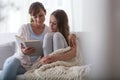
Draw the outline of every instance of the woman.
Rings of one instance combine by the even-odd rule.
[[[35,52],[35,48],[33,47],[26,47],[26,48],[22,45],[24,44],[19,45],[22,46],[19,48],[21,48],[19,53],[15,55],[18,55],[16,56],[17,57],[13,56],[7,59],[4,65],[3,71],[1,76],[1,80],[15,80],[16,76],[16,75],[20,74],[24,74],[27,70],[29,70],[36,60],[39,59],[40,56],[39,55],[33,56],[27,56]],[[46,10],[43,5],[43,4],[39,2],[36,2],[32,3],[29,9],[29,13],[31,17],[31,23],[25,24],[20,28],[18,35],[23,37],[27,40],[31,40],[34,39],[34,40],[36,39],[41,41],[42,44],[43,42],[44,36],[48,31],[49,33],[49,28],[44,24],[46,12]],[[18,56],[19,55],[21,56]]]
[[[76,36],[72,34],[68,34],[70,33],[69,30],[68,19],[67,15],[64,10],[57,10],[53,12],[50,17],[50,23],[51,33],[47,33],[44,38],[43,47],[45,57],[44,57],[39,61],[43,64],[45,64],[53,62],[59,60],[67,60],[72,58],[76,56]],[[58,49],[67,47],[70,46],[72,47],[72,49],[64,54],[59,55],[55,56],[51,56],[47,55]]]

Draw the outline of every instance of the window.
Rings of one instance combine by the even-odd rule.
[[[31,3],[37,1],[37,0],[0,0],[0,12],[1,10],[0,15],[0,33],[9,32],[12,33],[17,32],[19,28],[22,24],[25,24],[29,22],[30,21],[30,17],[28,13],[28,10]],[[65,10],[68,16],[69,20],[70,30],[73,31],[82,31],[82,7],[81,0],[51,0],[53,1],[49,0],[38,0],[38,1],[42,2],[45,7],[47,11],[46,20],[45,22],[48,26],[49,24],[49,17],[52,12],[57,9],[61,9]]]

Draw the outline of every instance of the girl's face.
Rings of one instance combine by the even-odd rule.
[[[57,22],[57,21],[54,15],[51,15],[50,18],[50,23],[49,24],[52,32],[57,32],[58,31]]]
[[[43,25],[45,20],[45,12],[44,11],[40,9],[39,13],[34,16],[32,16],[33,21],[36,25],[40,26],[38,25]]]

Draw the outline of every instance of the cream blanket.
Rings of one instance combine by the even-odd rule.
[[[50,64],[42,65],[42,66],[38,63],[36,63],[33,67],[33,69],[29,71],[24,74],[25,78],[25,80],[83,80],[83,78],[84,78],[89,74],[90,70],[90,66],[88,65],[86,65],[82,66],[81,63],[82,61],[80,51],[79,43],[79,39],[77,39],[77,56],[74,58],[70,60],[66,61],[57,61]],[[64,52],[70,50],[70,47],[68,47],[64,49],[60,49],[52,53],[51,55],[63,53]]]

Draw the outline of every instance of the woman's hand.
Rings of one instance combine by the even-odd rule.
[[[21,51],[24,53],[22,54],[29,55],[35,52],[35,48],[33,47],[26,47],[26,49],[22,43],[21,44]]]
[[[55,56],[48,56],[50,55],[44,57],[39,61],[43,64],[48,64],[56,61],[57,60]]]

